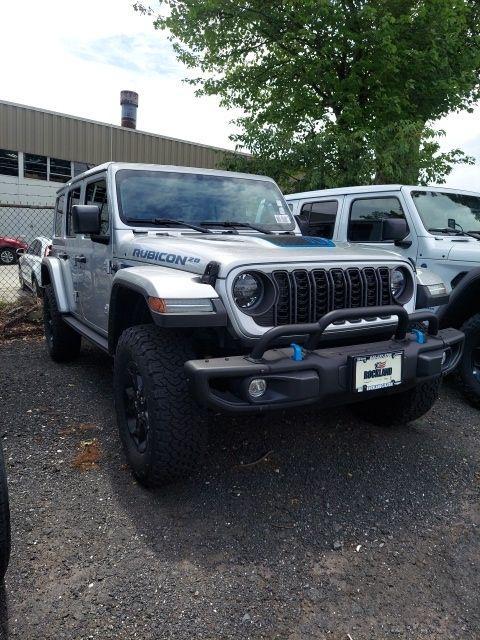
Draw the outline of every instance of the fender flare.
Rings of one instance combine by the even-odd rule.
[[[441,327],[453,327],[457,328],[461,327],[464,322],[473,315],[480,312],[480,268],[474,268],[466,273],[452,290],[449,303],[439,310],[439,319]]]
[[[144,314],[148,312],[152,322],[161,327],[181,328],[214,326],[218,327],[227,325],[227,316],[226,311],[214,287],[200,282],[200,275],[156,266],[145,265],[144,267],[135,267],[122,269],[115,274],[110,296],[108,331],[109,348],[110,354],[114,352],[117,340],[122,330],[129,326],[131,317],[136,318],[139,313]],[[157,313],[149,308],[148,301],[150,297],[156,298],[187,299],[207,298],[212,301],[214,311],[210,313],[196,314],[167,314]],[[127,313],[120,313],[118,308],[121,303],[121,293],[133,296],[133,305],[129,307]]]
[[[41,286],[43,287],[48,284],[52,284],[56,299],[58,310],[62,313],[69,313],[68,300],[64,286],[62,268],[60,259],[52,256],[42,258],[41,271]]]

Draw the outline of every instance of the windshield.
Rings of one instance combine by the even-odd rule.
[[[474,196],[457,193],[426,191],[413,191],[411,195],[424,225],[427,230],[453,229],[466,232],[480,232],[480,196]]]
[[[116,178],[119,207],[122,220],[130,224],[151,224],[156,219],[180,220],[190,223],[198,224],[208,221],[213,225],[225,222],[247,223],[275,231],[289,231],[294,229],[294,221],[281,193],[276,185],[270,181],[203,174],[125,169],[118,171]]]

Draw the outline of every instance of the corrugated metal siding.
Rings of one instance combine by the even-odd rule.
[[[171,139],[161,136],[81,119],[72,116],[64,115],[0,101],[0,148],[39,154],[62,159],[98,164],[111,160],[118,161],[141,162],[211,168],[216,168],[226,154],[222,149]]]

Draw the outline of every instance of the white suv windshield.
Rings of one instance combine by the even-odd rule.
[[[255,225],[273,231],[289,231],[295,229],[294,221],[281,193],[274,183],[264,180],[219,176],[204,174],[124,169],[117,172],[116,176],[119,207],[122,220],[129,224],[157,224],[161,226],[161,220],[178,220],[197,225],[208,223],[220,225],[226,222]]]
[[[430,231],[447,233],[457,231],[480,233],[480,197],[455,193],[431,191],[422,191],[418,190],[411,193],[414,203],[426,229]]]

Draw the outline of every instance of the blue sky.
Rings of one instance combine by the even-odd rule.
[[[141,94],[137,128],[173,137],[232,149],[228,136],[235,130],[229,121],[238,114],[221,108],[216,97],[198,98],[191,87],[181,81],[187,72],[176,60],[170,44],[164,34],[154,31],[151,18],[134,13],[130,0],[84,0],[80,3],[69,0],[49,0],[43,3],[36,0],[19,0],[15,2],[2,2],[0,9],[2,36],[0,40],[0,57],[2,64],[0,99],[26,104],[116,124],[120,122],[119,94],[121,89],[135,90]],[[451,114],[437,125],[448,133],[441,143],[444,149],[458,147],[475,156],[479,164],[474,167],[458,167],[448,179],[448,185],[480,191],[480,104],[473,114]]]

